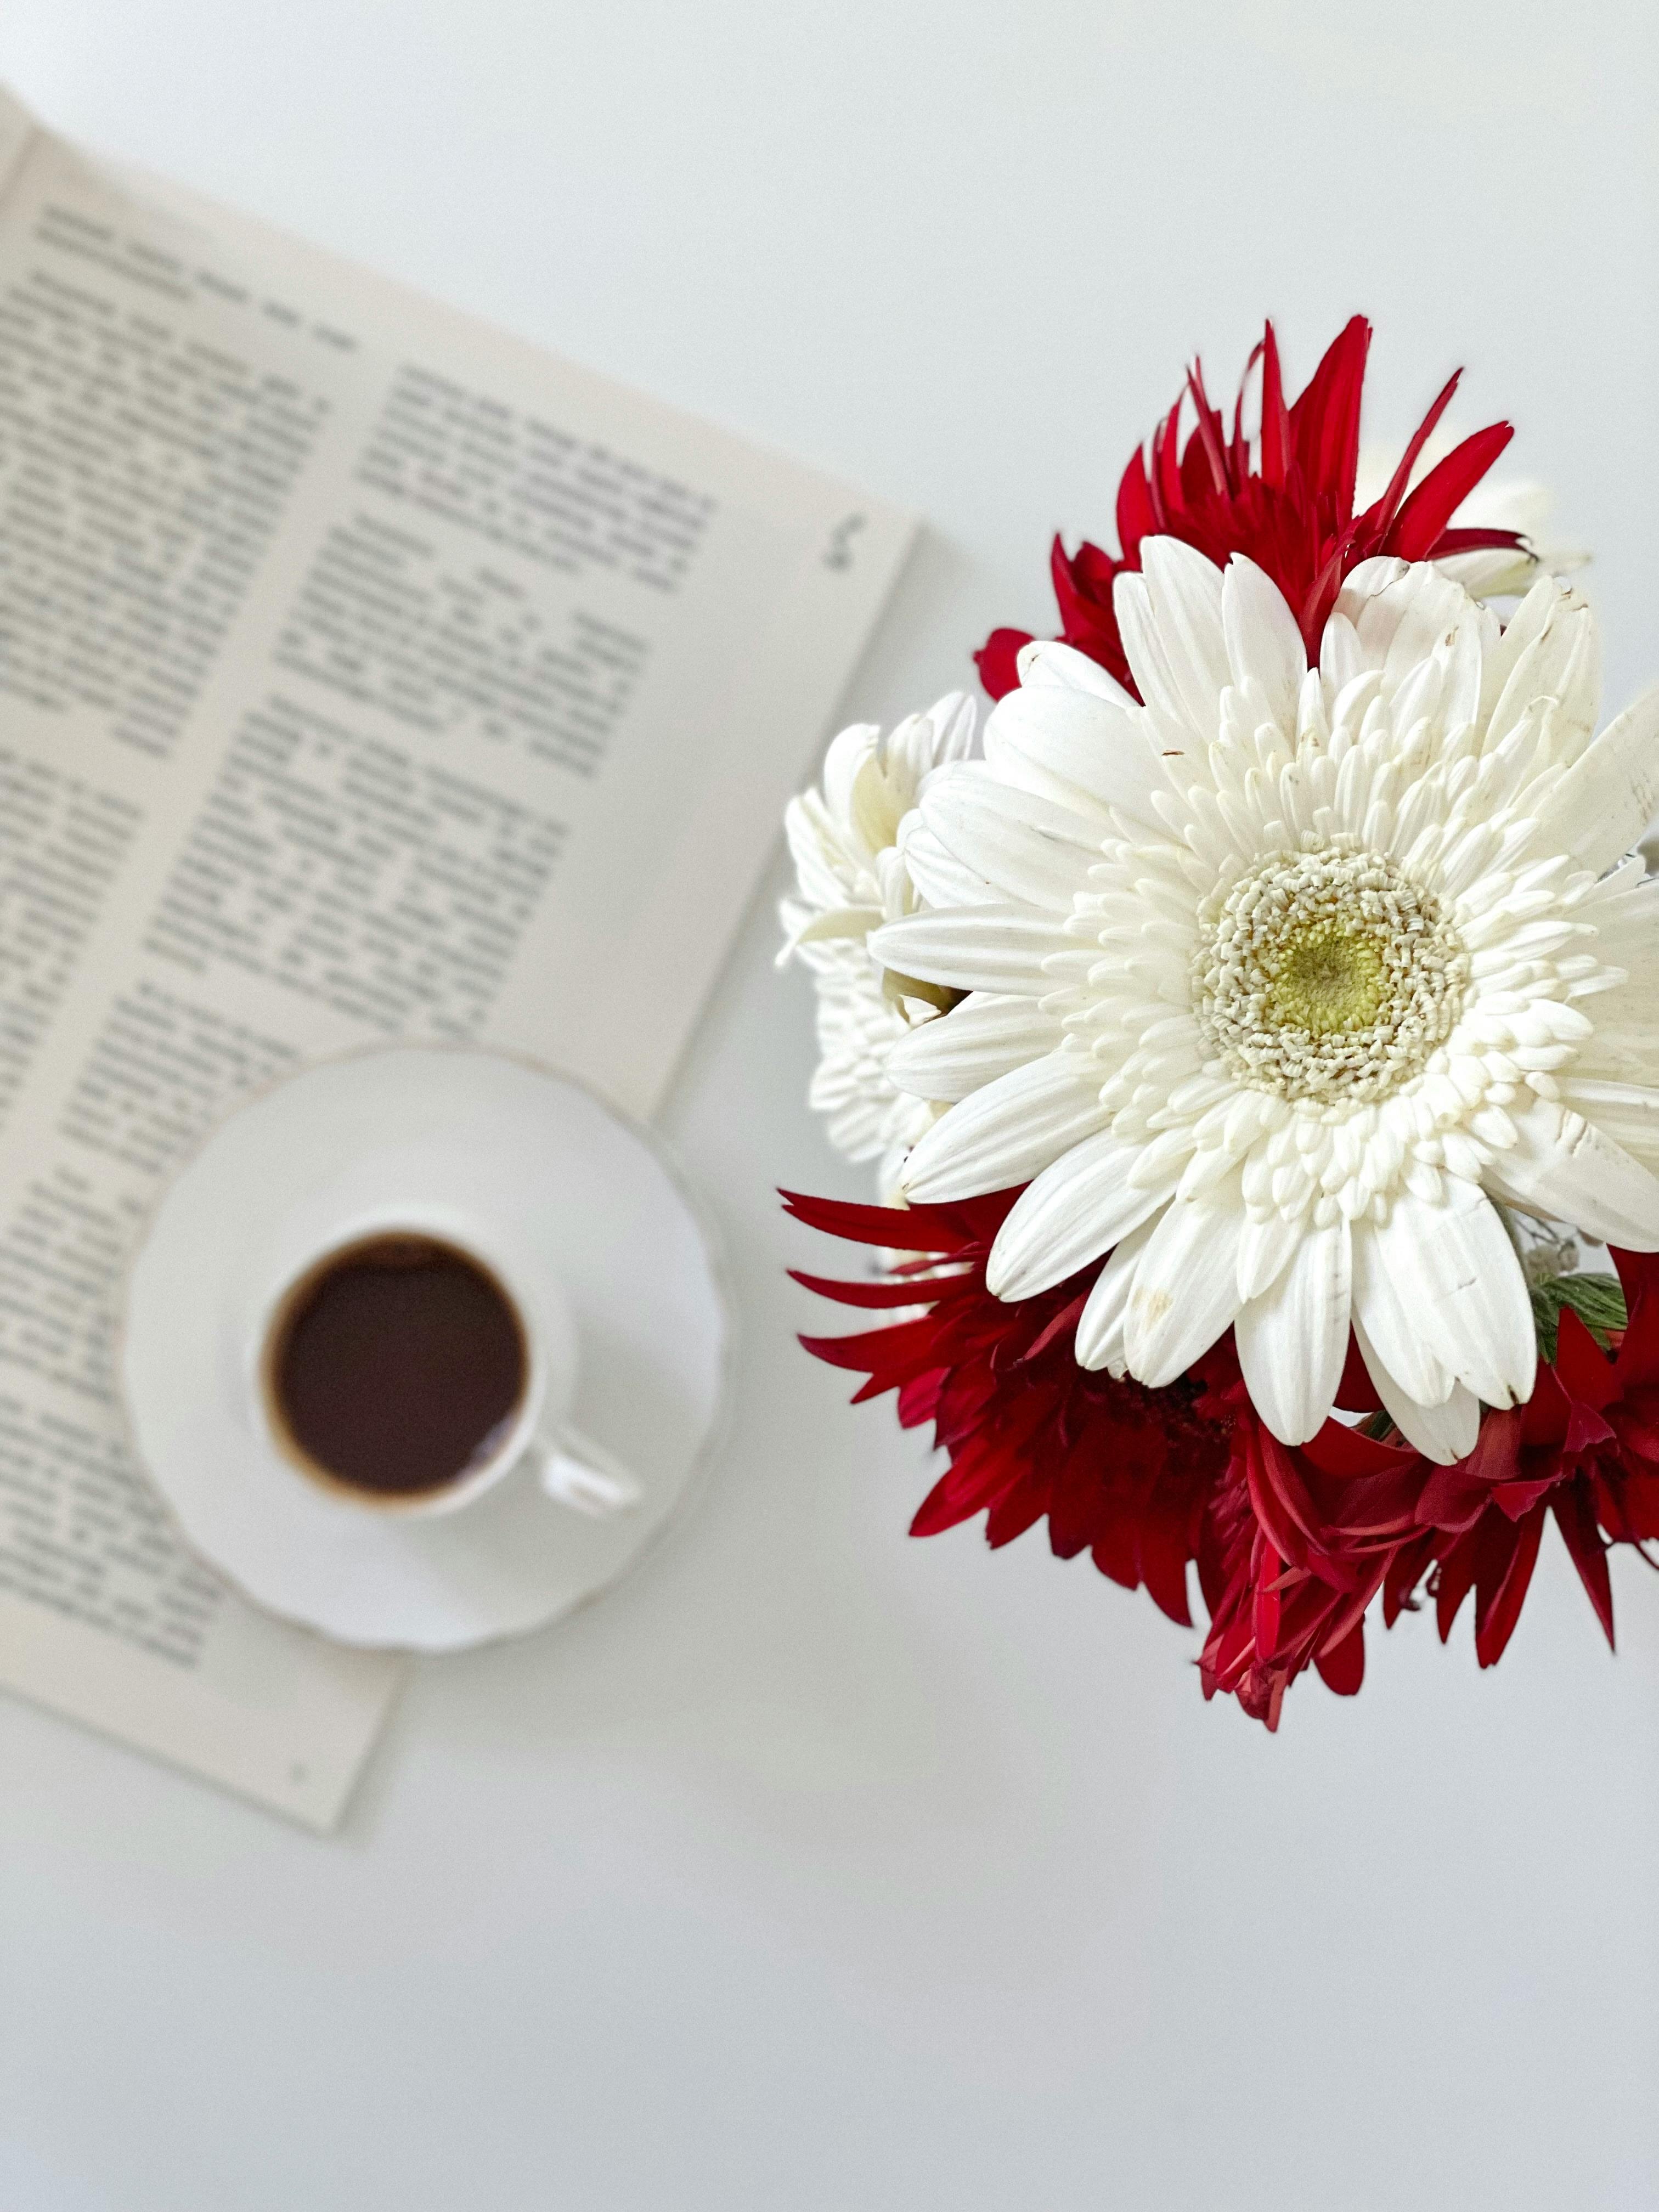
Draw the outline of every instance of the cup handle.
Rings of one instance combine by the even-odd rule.
[[[605,1518],[636,1509],[643,1495],[639,1481],[620,1461],[566,1421],[537,1437],[532,1449],[538,1456],[540,1486],[548,1498],[595,1518]]]

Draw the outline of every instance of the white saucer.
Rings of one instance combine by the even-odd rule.
[[[557,1618],[621,1576],[678,1505],[714,1430],[722,1394],[728,1318],[702,1228],[655,1145],[571,1080],[524,1061],[479,1051],[425,1047],[369,1051],[316,1066],[246,1103],[216,1129],[165,1193],[129,1275],[119,1370],[137,1452],[197,1550],[254,1601],[274,1613],[354,1645],[440,1652],[525,1632]],[[416,1196],[454,1202],[501,1226],[532,1269],[540,1257],[574,1310],[580,1360],[574,1419],[634,1472],[645,1492],[638,1510],[597,1521],[544,1498],[528,1466],[453,1516],[410,1517],[367,1510],[309,1489],[277,1456],[252,1418],[246,1382],[247,1343],[261,1285],[260,1256],[301,1217],[326,1224],[359,1210]]]

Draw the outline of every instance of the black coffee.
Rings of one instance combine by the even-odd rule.
[[[402,1232],[374,1236],[328,1255],[290,1293],[269,1340],[265,1366],[266,1391],[283,1440],[311,1469],[352,1488],[384,1497],[410,1496],[441,1489],[489,1458],[521,1403],[529,1371],[525,1337],[515,1308],[489,1272],[466,1253],[434,1237]]]

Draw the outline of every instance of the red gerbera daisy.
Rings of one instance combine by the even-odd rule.
[[[1475,1650],[1482,1668],[1496,1663],[1516,1626],[1536,1561],[1547,1514],[1553,1514],[1610,1645],[1613,1638],[1613,1602],[1607,1558],[1610,1544],[1659,1540],[1659,1256],[1614,1252],[1630,1310],[1627,1328],[1609,1333],[1607,1350],[1571,1307],[1561,1309],[1554,1361],[1540,1363],[1532,1397],[1524,1407],[1486,1415],[1475,1449],[1464,1462],[1431,1472],[1418,1504],[1417,1520],[1435,1532],[1436,1567],[1431,1584],[1443,1640],[1471,1590],[1475,1594]]]
[[[1099,1571],[1129,1589],[1144,1586],[1170,1618],[1189,1626],[1188,1563],[1194,1563],[1210,1622],[1199,1663],[1205,1696],[1224,1692],[1273,1729],[1289,1684],[1311,1666],[1338,1694],[1353,1694],[1364,1680],[1364,1622],[1375,1602],[1390,1627],[1426,1581],[1443,1640],[1472,1589],[1480,1664],[1495,1664],[1514,1630],[1530,1582],[1546,1516],[1553,1512],[1610,1642],[1613,1621],[1606,1554],[1612,1544],[1659,1541],[1659,1257],[1616,1253],[1631,1316],[1603,1345],[1569,1305],[1560,1310],[1554,1361],[1542,1364],[1528,1406],[1485,1416],[1476,1450],[1454,1467],[1437,1467],[1399,1441],[1333,1419],[1304,1446],[1287,1448],[1268,1431],[1249,1399],[1230,1336],[1176,1383],[1157,1389],[1077,1366],[1072,1340],[1100,1261],[1039,1297],[1004,1303],[986,1290],[985,1259],[1017,1193],[896,1210],[785,1194],[788,1212],[812,1228],[904,1257],[880,1279],[846,1282],[792,1271],[803,1285],[842,1304],[897,1316],[861,1334],[800,1340],[818,1358],[866,1376],[854,1403],[895,1389],[903,1425],[932,1423],[951,1463],[913,1518],[911,1534],[931,1535],[984,1512],[988,1542],[1003,1546],[1046,1516],[1051,1548],[1063,1559],[1088,1550]],[[1351,1415],[1382,1410],[1352,1345],[1336,1402]]]
[[[983,1271],[992,1241],[1018,1194],[1015,1190],[951,1205],[921,1205],[902,1211],[784,1194],[794,1218],[836,1237],[912,1255],[882,1281],[844,1282],[791,1271],[809,1290],[851,1307],[912,1310],[907,1316],[853,1336],[801,1339],[817,1358],[867,1376],[854,1403],[896,1389],[900,1422],[910,1427],[931,1421],[951,1462],[912,1520],[912,1534],[932,1535],[984,1511],[989,1543],[1005,1545],[1046,1515],[1053,1552],[1066,1559],[1088,1549],[1099,1571],[1130,1589],[1143,1585],[1170,1619],[1190,1626],[1187,1567],[1195,1553],[1212,1492],[1228,1466],[1230,1414],[1193,1381],[1157,1390],[1079,1367],[1073,1352],[1074,1325],[1099,1263],[1042,1295],[1010,1304],[988,1292]]]
[[[1462,371],[1452,375],[1417,428],[1383,496],[1356,517],[1353,512],[1363,384],[1371,331],[1364,317],[1353,317],[1328,349],[1304,391],[1286,404],[1273,323],[1248,363],[1231,422],[1209,402],[1196,362],[1177,402],[1123,473],[1115,504],[1120,555],[1085,541],[1073,556],[1055,536],[1050,564],[1064,641],[1100,663],[1127,689],[1134,689],[1118,630],[1111,590],[1117,574],[1139,569],[1141,539],[1158,533],[1183,539],[1220,566],[1233,553],[1245,554],[1271,577],[1298,617],[1310,659],[1316,659],[1322,629],[1346,573],[1378,554],[1425,562],[1484,548],[1519,548],[1522,540],[1513,530],[1449,527],[1451,518],[1510,441],[1512,426],[1498,422],[1464,440],[1408,492],[1412,468],[1455,392]],[[1017,654],[1031,635],[999,628],[975,656],[986,690],[996,699],[1018,685]],[[1261,364],[1261,434],[1254,446],[1243,431],[1244,385]],[[1196,422],[1182,448],[1182,416],[1189,398]]]
[[[1016,1191],[963,1202],[896,1210],[784,1194],[794,1218],[837,1237],[911,1255],[880,1281],[848,1282],[791,1271],[805,1287],[848,1306],[908,1310],[905,1316],[850,1336],[801,1339],[818,1358],[866,1376],[854,1403],[896,1389],[902,1424],[930,1422],[951,1462],[911,1522],[912,1534],[933,1534],[983,1512],[989,1543],[1005,1545],[1046,1515],[1051,1548],[1063,1559],[1087,1549],[1099,1571],[1128,1589],[1144,1585],[1166,1615],[1190,1626],[1187,1565],[1194,1560],[1212,1621],[1200,1663],[1206,1695],[1222,1690],[1273,1729],[1288,1683],[1311,1664],[1339,1694],[1358,1690],[1364,1670],[1362,1615],[1382,1588],[1390,1623],[1429,1563],[1435,1537],[1413,1518],[1426,1468],[1416,1454],[1331,1421],[1309,1445],[1292,1451],[1266,1431],[1249,1402],[1228,1339],[1191,1376],[1158,1390],[1077,1366],[1072,1339],[1099,1261],[1047,1293],[1012,1304],[995,1299],[984,1285],[985,1257]],[[1357,1359],[1342,1394],[1351,1410],[1369,1411],[1378,1402]]]
[[[1200,1583],[1212,1621],[1200,1663],[1205,1695],[1233,1692],[1245,1711],[1275,1729],[1286,1687],[1310,1663],[1338,1694],[1355,1694],[1364,1680],[1364,1616],[1381,1592],[1385,1626],[1393,1626],[1431,1562],[1434,1539],[1413,1517],[1429,1464],[1409,1449],[1331,1419],[1305,1446],[1287,1448],[1266,1427],[1250,1402],[1229,1343],[1204,1364],[1231,1417],[1231,1455],[1225,1480],[1213,1492],[1198,1553]],[[1372,1411],[1378,1404],[1362,1363],[1352,1352],[1338,1401],[1350,1412]]]

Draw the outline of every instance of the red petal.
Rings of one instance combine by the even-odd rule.
[[[1101,1538],[1100,1516],[1103,1490],[1099,1440],[1087,1431],[1067,1450],[1053,1481],[1048,1509],[1050,1547],[1058,1558],[1071,1559]],[[1102,1571],[1128,1587],[1134,1587],[1133,1546],[1126,1544],[1121,1552],[1111,1553],[1125,1571],[1097,1557]]]
[[[1318,1472],[1345,1479],[1364,1476],[1410,1466],[1419,1456],[1407,1447],[1365,1436],[1362,1431],[1334,1419],[1328,1419],[1316,1436],[1299,1449]]]
[[[1555,1451],[1565,1432],[1571,1402],[1553,1366],[1540,1359],[1535,1373],[1533,1395],[1520,1410],[1521,1443],[1524,1449]]]
[[[1442,560],[1462,552],[1487,550],[1526,550],[1528,542],[1523,534],[1513,530],[1468,526],[1444,529],[1430,550],[1432,559]]]
[[[822,1278],[793,1268],[787,1271],[790,1278],[811,1292],[846,1306],[870,1310],[933,1304],[951,1291],[973,1290],[974,1276],[966,1272],[951,1276],[873,1282]]]
[[[1540,1504],[1516,1528],[1514,1544],[1506,1571],[1490,1601],[1483,1607],[1477,1599],[1476,1650],[1478,1662],[1483,1668],[1497,1663],[1516,1626],[1536,1561],[1546,1510]]]
[[[1357,1340],[1351,1332],[1343,1370],[1335,1397],[1335,1404],[1343,1411],[1370,1414],[1382,1410],[1382,1402],[1359,1352]]]
[[[955,1254],[968,1242],[960,1226],[939,1218],[957,1209],[925,1206],[898,1208],[834,1200],[781,1189],[786,1212],[808,1226],[830,1235],[881,1248]]]
[[[1153,440],[1151,491],[1154,511],[1160,530],[1169,531],[1185,507],[1180,477],[1178,453],[1180,405],[1179,401],[1159,425]]]
[[[1094,1533],[1089,1548],[1092,1562],[1099,1572],[1125,1589],[1133,1590],[1140,1586],[1141,1573],[1133,1525],[1127,1516],[1115,1516]],[[1074,1556],[1082,1545],[1064,1552],[1058,1544],[1052,1544],[1058,1557]],[[1053,1522],[1051,1513],[1051,1545]]]
[[[1387,536],[1382,550],[1410,561],[1426,559],[1455,511],[1491,468],[1514,435],[1512,424],[1500,422],[1466,439],[1430,472],[1405,502]]]
[[[1483,1511],[1490,1496],[1490,1486],[1470,1475],[1465,1464],[1437,1468],[1426,1482],[1416,1505],[1416,1519],[1422,1527],[1457,1533],[1472,1527]]]
[[[1032,634],[1010,628],[999,628],[992,632],[983,646],[972,654],[982,686],[990,698],[998,701],[1019,686],[1018,654],[1032,639]]]
[[[1637,1254],[1618,1248],[1609,1248],[1632,1317],[1644,1292],[1659,1289],[1659,1254]]]
[[[1364,1670],[1364,1621],[1358,1623],[1332,1648],[1316,1652],[1314,1662],[1323,1681],[1336,1695],[1354,1696],[1362,1686]]]
[[[908,1428],[919,1426],[936,1417],[941,1391],[948,1376],[947,1369],[933,1369],[912,1377],[901,1386],[896,1401],[898,1418],[902,1426]]]
[[[1279,1562],[1269,1547],[1266,1547],[1258,1565],[1252,1613],[1253,1634],[1257,1653],[1265,1659],[1272,1656],[1277,1647],[1282,1610],[1282,1601],[1278,1582]]]
[[[1491,1500],[1509,1520],[1517,1522],[1523,1519],[1535,1504],[1563,1480],[1565,1470],[1558,1462],[1538,1478],[1494,1485],[1490,1492]]]
[[[924,1316],[841,1337],[800,1337],[799,1340],[810,1353],[832,1365],[857,1370],[887,1365],[895,1359],[906,1360],[915,1352],[932,1352],[936,1346],[937,1326],[932,1316]]]
[[[1574,1401],[1562,1448],[1563,1455],[1571,1459],[1586,1455],[1617,1441],[1615,1431],[1601,1413],[1581,1402]]]
[[[1196,422],[1195,435],[1187,452],[1190,460],[1198,450],[1208,462],[1211,482],[1216,493],[1225,499],[1231,490],[1224,443],[1224,426],[1223,419],[1209,403],[1203,385],[1201,363],[1195,361],[1188,378],[1188,387],[1194,403]]]
[[[931,1491],[911,1522],[909,1534],[919,1538],[938,1534],[977,1514],[1001,1491],[1017,1480],[1020,1472],[1016,1457],[1000,1437],[978,1437],[970,1443]]]
[[[1434,1541],[1433,1532],[1426,1532],[1419,1538],[1397,1550],[1390,1561],[1384,1582],[1382,1616],[1385,1627],[1391,1627],[1409,1603],[1417,1582],[1431,1562]]]
[[[1381,499],[1359,520],[1372,533],[1382,533],[1385,540],[1395,522],[1414,465],[1424,446],[1455,392],[1462,373],[1461,369],[1453,374],[1413,434]]]
[[[1598,1345],[1588,1327],[1572,1306],[1564,1304],[1559,1311],[1554,1370],[1570,1399],[1599,1411],[1619,1395],[1619,1383],[1613,1364]]]
[[[1622,1486],[1626,1520],[1633,1535],[1646,1540],[1659,1538],[1659,1478],[1644,1473],[1626,1475]]]
[[[1616,1368],[1622,1390],[1659,1383],[1659,1255],[1633,1255],[1616,1250],[1613,1253],[1626,1300],[1629,1318],[1619,1347]]]
[[[1121,480],[1116,501],[1116,522],[1122,558],[1126,564],[1136,562],[1139,542],[1144,536],[1155,533],[1158,526],[1148,481],[1144,451],[1138,447]]]
[[[1567,1547],[1610,1647],[1614,1645],[1613,1608],[1606,1548],[1583,1485],[1576,1483],[1559,1487],[1552,1501],[1553,1512]]]
[[[1626,1450],[1634,1452],[1641,1458],[1651,1463],[1659,1462],[1659,1431],[1628,1418],[1621,1417],[1619,1425],[1620,1443]]]
[[[1048,1349],[1057,1337],[1074,1329],[1086,1302],[1086,1292],[1080,1294],[1062,1307],[1042,1328],[1031,1344],[1020,1356],[1020,1364],[1034,1360]]]
[[[1114,581],[1122,564],[1102,548],[1085,538],[1068,564],[1069,580],[1075,595],[1074,615],[1079,618],[1109,616]],[[1060,538],[1055,538],[1053,560],[1066,564]]]
[[[1474,1448],[1462,1464],[1472,1476],[1493,1484],[1516,1479],[1522,1437],[1521,1409],[1510,1408],[1485,1413]]]
[[[1280,362],[1274,329],[1270,319],[1265,326],[1262,347],[1261,473],[1264,481],[1278,488],[1284,484],[1289,457],[1291,424],[1284,398]]]
[[[1462,1605],[1474,1584],[1476,1562],[1475,1535],[1472,1533],[1459,1538],[1440,1559],[1435,1595],[1437,1629],[1443,1644],[1446,1642]]]
[[[1050,1485],[1045,1474],[1039,1469],[1030,1467],[1012,1488],[994,1504],[988,1513],[985,1533],[988,1544],[992,1549],[1002,1548],[1031,1527],[1045,1512]]]
[[[1141,1525],[1139,1553],[1141,1577],[1149,1593],[1163,1613],[1180,1626],[1191,1626],[1187,1569],[1190,1554],[1182,1531],[1175,1519],[1158,1512],[1155,1504]]]
[[[1351,517],[1358,457],[1361,398],[1371,329],[1364,317],[1355,315],[1328,349],[1309,384],[1289,412],[1297,456],[1311,492],[1330,495],[1334,503],[1339,527]]]
[[[1516,1479],[1522,1435],[1522,1411],[1515,1408],[1485,1414],[1474,1448],[1464,1461],[1431,1473],[1419,1499],[1416,1516],[1420,1524],[1455,1531],[1470,1528],[1479,1517],[1479,1504],[1493,1486]],[[1443,1616],[1443,1640],[1457,1607],[1454,1603],[1451,1615]],[[1457,1604],[1468,1586],[1466,1581],[1458,1591]]]
[[[1285,1510],[1275,1486],[1269,1480],[1265,1471],[1260,1438],[1253,1435],[1247,1439],[1243,1463],[1251,1504],[1261,1528],[1281,1556],[1304,1563],[1307,1550],[1292,1517]]]

